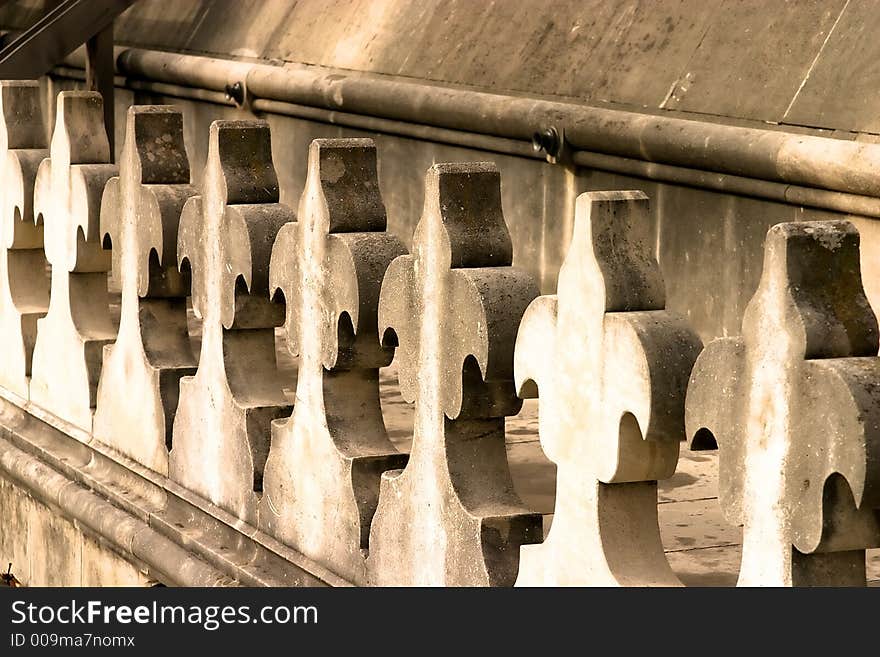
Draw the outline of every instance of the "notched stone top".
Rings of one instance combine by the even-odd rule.
[[[107,180],[118,172],[118,168],[110,162],[110,148],[104,125],[103,102],[99,92],[63,92],[58,94],[55,126],[50,145],[50,157],[41,161],[35,182],[34,209],[36,220],[46,221],[45,250],[47,258],[54,267],[61,267],[69,271],[107,271],[110,266],[110,254],[101,250],[100,221],[101,196]]]
[[[65,164],[103,164],[109,162],[111,158],[109,142],[104,126],[103,101],[100,93],[85,91],[61,91],[58,98],[56,121],[51,143],[51,157],[53,162],[61,166]]]
[[[17,249],[43,249],[42,226],[35,225],[33,213],[34,191],[34,179],[40,163],[48,154],[48,143],[42,116],[40,87],[37,81],[0,81],[0,165],[4,178],[0,196],[4,212],[8,212],[0,227],[0,243],[4,248]]]
[[[431,237],[424,232],[440,230],[442,243],[433,247],[449,255],[445,257],[451,268],[502,267],[512,264],[512,243],[502,212],[500,174],[494,164],[489,162],[434,164],[426,175],[426,189],[423,216],[414,236],[414,249],[432,248],[429,244]]]
[[[516,381],[520,391],[528,391],[527,381],[538,384],[542,399],[541,440],[549,457],[561,465],[572,467],[563,455],[580,454],[593,476],[605,483],[657,480],[672,476],[678,456],[678,443],[684,438],[684,398],[688,377],[702,345],[681,317],[665,309],[664,281],[653,253],[647,197],[640,191],[586,192],[577,198],[574,234],[559,274],[557,294],[540,297],[527,310],[516,338]],[[634,423],[624,422],[625,415],[635,419]]]
[[[273,295],[281,289],[286,302],[288,347],[293,354],[300,354],[302,322],[321,320],[324,367],[331,368],[339,365],[339,322],[348,317],[351,336],[374,335],[376,331],[376,300],[387,263],[405,251],[401,243],[386,232],[386,214],[378,183],[376,147],[371,139],[321,139],[311,142],[308,177],[298,210],[299,221],[282,227],[275,242],[270,267],[270,289]],[[304,286],[319,287],[324,312],[319,315],[301,307]],[[304,313],[310,314],[307,320],[299,316]],[[373,350],[381,348],[377,339]],[[343,360],[355,354],[348,353]]]
[[[589,235],[578,251],[586,269],[595,277],[596,290],[604,289],[604,310],[608,312],[665,309],[665,289],[658,263],[650,248],[653,241],[648,238],[648,197],[640,191],[610,191],[606,192],[591,192],[580,195],[577,200],[576,211],[586,224]],[[574,239],[580,241],[581,235],[576,235]]]
[[[132,143],[126,142],[123,158],[130,159],[131,163],[136,165],[136,177],[143,184],[186,184],[190,182],[190,169],[184,143],[182,113],[176,108],[168,106],[131,106],[127,118],[126,134],[135,135]]]
[[[384,231],[386,227],[386,213],[378,185],[376,149],[372,139],[319,139],[312,142],[309,153],[309,176],[318,176],[320,183],[312,188],[323,196],[327,211],[327,220],[326,232],[331,233]],[[311,181],[306,182],[308,188]]]
[[[878,324],[862,286],[859,255],[860,238],[855,226],[846,221],[777,224],[768,231],[762,277],[756,297],[761,300],[743,319],[743,334],[758,339],[763,331],[759,313],[779,314],[779,322],[798,342],[798,349],[807,359],[855,356],[876,356],[878,351]]]
[[[218,167],[223,183],[223,194],[227,205],[244,204],[275,203],[279,201],[279,190],[277,178],[272,159],[270,130],[268,122],[251,120],[229,121],[214,121],[210,126],[208,166]]]
[[[122,271],[129,256],[123,252],[131,248],[133,257],[127,266],[136,268],[138,296],[146,296],[152,285],[153,293],[159,296],[174,296],[185,292],[190,283],[176,275],[169,276],[167,270],[176,268],[176,247],[181,205],[195,191],[190,185],[190,170],[184,144],[182,113],[176,108],[168,106],[131,106],[127,112],[126,137],[121,158],[120,175],[109,180],[104,191],[101,208],[101,235],[111,237],[113,269],[121,279],[134,272]],[[124,243],[126,230],[131,230],[130,242]],[[122,228],[125,222],[131,223],[127,229]]]
[[[4,153],[9,149],[47,149],[47,142],[41,107],[41,95],[39,83],[35,81],[13,81],[5,80],[0,82],[0,141],[0,153]]]

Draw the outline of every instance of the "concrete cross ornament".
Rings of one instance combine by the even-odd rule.
[[[551,529],[543,544],[522,546],[518,585],[546,586],[575,585],[624,586],[679,585],[665,558],[657,518],[657,480],[670,477],[675,470],[684,433],[685,385],[702,344],[683,319],[665,308],[664,282],[649,241],[648,198],[641,192],[585,192],[577,200],[574,236],[559,275],[558,294],[539,297],[527,309],[516,340],[515,378],[521,390],[534,382],[540,393],[539,432],[545,454],[558,465],[555,510]]]
[[[858,231],[847,221],[777,224],[767,232],[762,279],[745,312],[741,337],[717,339],[708,345],[695,364],[687,396],[687,425],[694,449],[719,447],[719,498],[728,521],[743,525],[743,548],[739,585],[865,585],[865,548],[880,546],[880,365],[877,321],[863,290],[860,270]]]
[[[295,218],[291,209],[279,202],[279,189],[272,161],[269,127],[265,121],[215,121],[211,126],[202,194],[187,200],[180,219],[177,260],[182,271],[191,271],[192,307],[202,321],[203,333],[197,373],[181,379],[179,403],[173,426],[174,442],[168,459],[171,477],[243,520],[256,525],[258,500],[262,493],[263,470],[268,453],[271,420],[290,414],[291,408],[283,394],[283,384],[276,367],[274,329],[284,322],[284,308],[269,300],[269,268],[272,245],[281,226]]]
[[[398,345],[401,395],[416,404],[413,446],[407,467],[383,474],[378,505],[371,530],[368,573],[372,583],[380,585],[513,585],[516,575],[520,544],[541,540],[541,516],[526,511],[514,490],[505,449],[505,416],[516,414],[522,405],[513,388],[513,349],[517,326],[526,306],[539,293],[531,276],[511,266],[512,246],[501,208],[499,172],[491,163],[432,165],[427,174],[424,212],[414,235],[414,254],[396,257],[388,269],[380,292],[379,327],[385,345]]]
[[[113,270],[121,280],[122,294],[120,325],[116,342],[105,347],[94,422],[94,437],[161,474],[168,475],[168,451],[172,445],[172,425],[177,406],[180,377],[194,374],[197,362],[190,345],[186,313],[189,280],[177,268],[177,234],[181,211],[186,200],[197,193],[190,183],[190,171],[184,145],[182,112],[169,106],[133,106],[129,108],[119,177],[110,178],[104,191],[101,210],[101,233],[112,241]]]
[[[50,148],[50,157],[40,164],[35,184],[34,212],[38,220],[43,219],[46,257],[52,266],[50,301],[47,315],[39,320],[34,353],[30,395],[33,402],[80,429],[90,432],[102,362],[103,347],[115,339],[116,331],[110,316],[107,277],[111,264],[110,252],[102,249],[100,230],[100,204],[105,183],[119,171],[110,161],[111,154],[105,129],[101,94],[95,92],[64,91],[58,95],[56,121]]]
[[[39,164],[49,155],[40,103],[40,83],[33,81],[1,81],[0,86],[0,180],[0,264],[0,332],[4,346],[4,361],[0,373],[0,385],[25,399],[29,397],[29,382],[38,319],[46,315],[49,299],[49,282],[43,245],[43,225],[35,223],[33,212],[34,185]]]
[[[386,231],[386,215],[378,184],[375,146],[369,138],[312,141],[309,160],[309,173],[297,213],[299,221],[282,227],[274,246],[270,269],[271,289],[282,289],[287,305],[287,338],[291,352],[299,356],[296,403],[291,419],[273,424],[272,446],[266,466],[264,506],[260,517],[270,533],[350,580],[362,584],[366,579],[364,555],[378,495],[381,472],[405,465],[406,455],[398,453],[386,435],[379,398],[379,368],[390,364],[394,350],[379,344],[377,321],[379,293],[385,271],[394,258],[407,252],[401,242]]]

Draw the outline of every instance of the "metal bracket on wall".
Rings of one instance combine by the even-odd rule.
[[[240,81],[238,81],[225,85],[225,95],[226,99],[235,102],[236,106],[240,108],[244,106],[247,97],[245,85]]]
[[[563,164],[571,162],[571,147],[566,143],[564,127],[557,129],[554,125],[541,128],[532,135],[532,146],[535,152],[543,153],[547,161],[552,164]]]

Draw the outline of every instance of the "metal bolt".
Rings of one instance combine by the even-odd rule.
[[[244,101],[244,87],[241,82],[234,82],[236,83],[226,85],[225,88],[226,100],[233,100],[238,105],[242,105]]]
[[[532,143],[533,149],[537,152],[544,152],[554,157],[558,153],[560,145],[560,140],[558,131],[553,127],[547,127],[535,132],[532,137]]]

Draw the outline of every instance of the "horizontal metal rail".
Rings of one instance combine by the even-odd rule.
[[[741,127],[456,88],[308,66],[279,66],[130,48],[117,48],[116,65],[126,87],[209,102],[236,104],[228,94],[235,87],[254,112],[269,112],[360,129],[527,157],[544,157],[531,149],[532,136],[538,131],[551,126],[564,136],[573,164],[652,180],[871,217],[880,217],[880,145],[748,127]],[[61,76],[77,77],[75,71],[68,67],[55,70]],[[73,56],[67,62],[81,66],[81,57]]]

